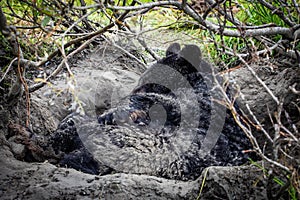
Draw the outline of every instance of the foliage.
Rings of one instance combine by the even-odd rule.
[[[280,178],[275,176],[271,179],[271,180],[277,184],[283,187],[287,184],[288,184],[287,182],[291,182],[293,182],[293,181],[290,175],[286,175],[287,183]],[[297,200],[297,191],[295,187],[295,186],[292,185],[288,187],[288,192],[291,199],[292,200]],[[253,165],[262,170],[263,170],[265,176],[269,177],[271,176],[267,173],[270,171],[273,171],[267,169],[259,163],[252,160],[250,160]]]
[[[274,15],[273,11],[272,11],[265,6],[261,4],[257,0],[253,1],[245,0],[240,1],[240,2],[243,9],[249,12],[245,12],[241,15],[236,16],[242,21],[243,21],[248,24],[259,25],[273,23],[279,26],[284,26],[288,27],[289,25],[285,23],[285,21],[277,15]],[[293,5],[291,0],[287,1],[282,1],[282,3],[279,1],[271,1],[270,3],[276,8],[282,11],[285,16],[291,16],[291,20],[297,22],[295,23],[299,23],[299,15]]]

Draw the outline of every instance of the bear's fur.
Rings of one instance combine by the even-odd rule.
[[[249,155],[245,153],[248,150],[252,149],[252,145],[242,130],[237,124],[230,110],[220,105],[218,109],[212,108],[213,76],[213,69],[207,62],[202,59],[200,49],[194,45],[187,45],[181,50],[179,44],[175,43],[166,50],[166,57],[160,60],[148,69],[142,77],[138,85],[131,94],[128,106],[121,105],[122,107],[108,112],[98,117],[98,120],[101,125],[122,125],[123,122],[127,123],[131,122],[139,125],[142,129],[152,122],[150,110],[155,105],[160,105],[165,109],[166,115],[164,126],[159,133],[154,133],[168,142],[168,138],[173,136],[184,121],[182,118],[180,106],[174,93],[170,88],[164,86],[164,84],[151,83],[151,78],[157,78],[163,82],[163,80],[172,79],[173,74],[155,72],[158,68],[165,67],[176,70],[183,79],[187,80],[191,88],[181,88],[180,81],[177,76],[175,80],[170,80],[171,83],[178,84],[175,88],[184,91],[192,88],[193,92],[196,96],[199,108],[197,132],[191,142],[191,148],[180,155],[180,161],[172,163],[170,167],[175,169],[170,172],[178,174],[178,168],[181,175],[162,175],[167,177],[185,179],[195,178],[200,175],[201,171],[206,167],[214,165],[220,166],[241,165],[248,161]],[[210,124],[213,112],[218,112],[220,109],[220,116],[215,115],[220,118],[220,123],[222,123],[222,108],[224,117],[224,125],[219,133],[215,133],[218,137],[215,144],[206,156],[201,155],[201,148],[204,148],[203,142],[210,142],[203,139],[207,134],[209,127],[214,124]],[[223,97],[217,97],[219,101]],[[238,110],[237,105],[234,104],[236,109]],[[175,133],[169,134],[171,132]]]

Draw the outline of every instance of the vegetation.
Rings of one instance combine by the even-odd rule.
[[[155,60],[159,58],[159,52],[152,51],[144,41],[143,32],[156,29],[170,29],[184,32],[194,38],[203,42],[203,51],[219,66],[224,70],[241,64],[248,66],[248,61],[257,62],[266,57],[280,57],[289,58],[292,62],[300,64],[300,4],[293,0],[270,1],[266,0],[233,0],[217,1],[212,0],[200,1],[195,0],[185,1],[121,0],[117,1],[111,0],[100,1],[88,0],[37,0],[33,1],[19,0],[0,1],[0,15],[1,47],[6,48],[0,51],[1,78],[0,80],[1,92],[7,100],[18,97],[24,92],[27,98],[28,106],[28,115],[30,115],[29,94],[45,85],[62,70],[66,69],[72,77],[72,73],[68,67],[68,59],[84,49],[95,44],[104,37],[104,33],[113,34],[133,35],[137,37],[144,48]],[[278,151],[271,157],[265,155],[263,149],[257,143],[250,129],[244,130],[252,140],[256,150],[263,160],[270,163],[287,177],[287,181],[277,180],[283,189],[288,191],[292,199],[296,199],[300,191],[299,166],[293,162],[294,156],[293,149],[299,149],[299,133],[292,122],[285,126],[281,122],[283,115],[288,116],[287,111],[283,110],[278,99],[274,98],[278,105],[278,111],[275,124],[280,124],[280,138],[276,138],[276,128],[271,132],[265,131],[268,138],[271,138],[272,144]],[[38,70],[57,58],[61,58],[57,67],[50,75],[35,83],[25,72],[30,67]],[[17,73],[15,80],[12,84],[5,80],[12,69]],[[290,142],[286,143],[275,143],[280,139]],[[267,176],[273,176],[276,170],[272,170]],[[259,123],[253,122],[260,129],[264,129]],[[280,191],[274,196],[279,197],[284,191]],[[289,117],[285,117],[285,121],[289,121]]]

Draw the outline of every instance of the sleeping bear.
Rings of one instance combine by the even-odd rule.
[[[194,45],[186,45],[182,50],[179,44],[174,43],[167,49],[165,57],[152,66],[142,75],[137,86],[128,97],[126,102],[121,105],[106,112],[98,117],[99,124],[104,127],[130,127],[134,128],[133,134],[148,136],[152,134],[152,140],[157,141],[154,148],[146,147],[151,153],[152,157],[145,154],[134,158],[140,161],[136,162],[127,156],[131,163],[131,165],[143,163],[147,157],[153,165],[154,174],[169,178],[186,180],[197,178],[205,167],[212,166],[225,166],[240,165],[249,161],[249,157],[256,157],[251,153],[252,146],[248,138],[236,122],[232,113],[225,105],[226,100],[230,100],[229,92],[225,92],[221,87],[221,80],[216,74],[210,64],[203,60],[200,49]],[[136,145],[127,141],[122,134],[113,137],[120,137],[113,143],[120,148],[132,147]],[[148,170],[133,170],[132,173],[142,173]],[[122,163],[122,170],[126,169],[126,163]],[[234,102],[234,107],[238,110],[237,106]]]

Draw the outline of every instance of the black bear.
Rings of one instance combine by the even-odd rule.
[[[249,152],[252,146],[249,140],[236,122],[231,111],[222,104],[225,98],[230,98],[231,95],[222,93],[214,82],[221,80],[215,75],[212,66],[202,59],[200,48],[194,45],[186,45],[182,50],[179,44],[174,43],[167,49],[165,57],[149,68],[141,78],[138,85],[133,91],[130,96],[128,105],[123,105],[107,112],[98,117],[98,121],[102,126],[111,125],[122,126],[128,124],[135,124],[142,130],[147,129],[149,125],[156,126],[160,126],[160,128],[152,130],[154,135],[162,141],[156,148],[162,148],[163,143],[172,144],[174,149],[177,144],[188,143],[188,145],[181,145],[180,150],[175,152],[179,157],[169,162],[168,169],[165,170],[161,169],[159,175],[169,178],[182,179],[194,179],[199,176],[201,172],[205,167],[212,166],[225,166],[240,165],[246,163],[250,155],[244,152]],[[178,136],[180,132],[184,137]],[[174,142],[174,138],[177,140],[184,140]]]

